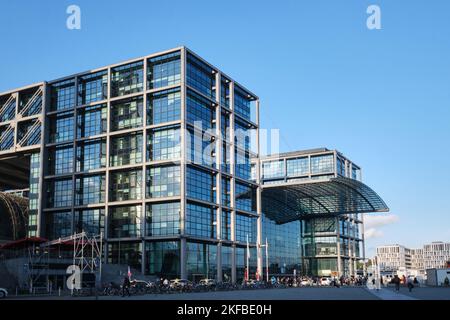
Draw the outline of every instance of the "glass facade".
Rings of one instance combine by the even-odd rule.
[[[146,256],[145,254],[147,260],[145,264],[146,273],[160,277],[175,278],[179,277],[180,273],[180,245],[179,241],[161,241],[155,242],[146,242]]]
[[[111,130],[114,131],[141,127],[143,122],[143,97],[136,97],[138,98],[133,98],[111,103]]]
[[[143,89],[143,62],[141,61],[118,67],[112,68],[111,73],[111,93],[112,97],[122,96],[134,93],[141,92]]]
[[[126,206],[114,207],[110,208],[109,236],[113,238],[133,238],[140,237],[141,233],[141,224],[142,208],[139,204],[138,206]]]
[[[142,150],[143,144],[142,139],[143,137],[141,133],[131,133],[126,135],[120,136],[116,136],[111,138],[110,153],[110,166],[120,166],[133,164],[137,164],[142,162]]]
[[[154,198],[180,196],[180,186],[181,182],[180,171],[180,166],[159,166],[157,167],[151,167],[148,171],[147,193],[147,197]]]
[[[77,116],[77,138],[82,138],[94,136],[102,134],[106,132],[107,128],[107,109],[105,104],[100,104],[102,105],[97,105],[80,109]]]
[[[142,199],[142,175],[141,170],[132,170],[130,171],[115,171],[110,173],[110,201],[120,201],[135,200]]]
[[[149,130],[148,138],[147,139],[148,143],[147,158],[150,161],[166,160],[170,160],[179,159],[181,156],[181,139],[180,130],[179,126],[172,126],[170,127],[165,127]]]
[[[216,239],[216,213],[213,207],[191,203],[187,203],[186,218],[186,226],[187,234],[198,237],[209,238]]]
[[[147,205],[146,214],[146,236],[163,236],[176,235],[180,234],[180,213],[181,208],[179,202],[169,202],[167,203],[159,203],[151,204]]]
[[[165,87],[179,84],[181,81],[181,69],[180,52],[177,52],[155,57],[148,60],[147,67],[147,85],[148,89],[152,89]]]
[[[30,148],[30,203],[28,235],[54,239],[85,231],[90,235],[104,234],[108,263],[129,265],[150,275],[188,278],[192,280],[217,277],[218,268],[222,268],[225,279],[231,280],[234,257],[238,260],[238,275],[242,278],[245,261],[244,247],[248,234],[253,253],[255,247],[257,218],[250,213],[256,213],[256,186],[250,182],[250,131],[256,126],[250,122],[253,97],[229,78],[218,77],[219,71],[185,48],[180,48],[160,54],[75,75],[34,88],[19,90],[17,100],[10,94],[0,95],[0,122],[14,120],[16,108],[32,119],[18,120],[18,136],[23,138],[38,119],[44,121],[46,131],[41,154]],[[0,123],[0,150],[12,150],[16,139],[14,129]],[[41,130],[40,126],[32,137],[37,151]],[[181,265],[181,249],[185,250],[185,265]],[[252,255],[252,268],[256,268],[256,250]],[[222,247],[221,259],[217,259],[218,246]],[[237,131],[239,138],[231,137],[231,131]],[[223,133],[223,141],[217,136]]]
[[[169,90],[159,91],[149,95],[147,101],[147,125],[155,125],[167,122],[175,121],[180,120],[181,108],[181,93],[179,89],[171,89]]]

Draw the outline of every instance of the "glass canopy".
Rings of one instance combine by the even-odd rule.
[[[356,213],[385,212],[390,210],[378,194],[362,182],[352,179],[341,177],[334,177],[326,180],[302,182],[291,182],[279,184],[262,185],[262,212],[275,221],[280,224],[303,218],[310,215],[319,216],[325,216]]]

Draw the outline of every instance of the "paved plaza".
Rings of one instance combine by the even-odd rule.
[[[25,297],[17,297],[11,296],[10,299],[23,299],[80,300],[142,300],[450,300],[450,288],[435,288],[431,287],[415,288],[410,294],[407,288],[402,287],[399,293],[390,288],[383,288],[379,290],[370,289],[361,287],[343,287],[339,288],[319,287],[307,287],[305,288],[271,289],[230,291],[193,293],[173,294],[152,294],[133,296],[129,297],[113,296],[85,297],[72,297],[68,296],[62,297],[55,296]]]

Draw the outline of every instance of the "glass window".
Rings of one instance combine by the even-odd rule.
[[[230,173],[230,158],[231,146],[224,142],[222,148],[222,158],[221,167],[222,171],[226,173]]]
[[[287,159],[287,175],[290,176],[306,175],[309,174],[309,161],[308,157],[303,157],[301,158],[291,159]]]
[[[231,197],[230,193],[231,187],[231,182],[229,178],[223,177],[222,178],[222,205],[230,207],[231,205]]]
[[[110,196],[112,201],[116,201],[137,200],[142,198],[142,174],[141,170],[136,170],[132,171],[121,171],[117,172],[115,171],[110,173],[111,179],[111,192]]]
[[[180,166],[160,166],[158,167],[151,167],[148,172],[148,196],[152,198],[156,198],[176,196],[180,195]]]
[[[251,136],[251,131],[247,125],[242,122],[236,120],[235,125],[235,133],[234,131],[235,139],[235,144],[240,148],[246,150],[250,150]]]
[[[151,130],[148,136],[148,143],[147,158],[149,161],[178,159],[181,155],[181,143],[180,128],[177,126],[167,127],[159,128]]]
[[[132,164],[138,164],[142,162],[142,149],[143,145],[142,138],[142,133],[132,133],[125,135],[121,136],[111,137],[110,158],[110,166],[120,166]]]
[[[155,275],[159,277],[169,278],[167,279],[178,278],[180,275],[180,253],[179,242],[175,241],[167,241],[163,242],[146,242],[146,272],[151,275]]]
[[[284,175],[284,160],[277,160],[275,161],[266,161],[262,163],[262,177],[265,178],[272,178],[283,177]]]
[[[217,274],[217,245],[213,244],[199,243],[188,242],[186,248],[186,266],[189,279],[196,282],[200,280],[205,278],[210,279],[214,279]]]
[[[110,237],[115,238],[120,238],[139,237],[141,234],[141,205],[131,206],[111,207],[109,214],[110,225],[109,229]],[[127,262],[123,261],[125,263]]]
[[[179,89],[172,89],[170,90],[166,90],[153,93],[148,96],[147,107],[147,125],[158,124],[173,121],[180,120],[181,104],[181,94]]]
[[[0,123],[3,122],[10,121],[8,120],[13,120],[16,114],[16,99],[13,95],[10,95],[6,96],[0,97]]]
[[[222,139],[226,141],[231,142],[230,135],[230,118],[228,114],[224,113],[222,113],[221,118],[221,131]]]
[[[95,235],[100,235],[102,232],[104,236],[105,216],[105,209],[88,209],[86,210],[80,210],[76,211],[76,225],[78,233],[85,232],[90,236]]]
[[[214,70],[204,63],[189,53],[187,61],[187,85],[195,89],[210,98],[215,99],[215,90],[213,90],[215,83],[215,76],[213,72]]]
[[[241,149],[235,148],[235,173],[237,177],[247,180],[251,180],[251,165],[250,154],[251,153],[242,151]]]
[[[64,114],[56,117],[52,117],[50,123],[50,143],[57,143],[62,142],[69,141],[74,139],[74,122],[73,115],[69,113],[70,114]]]
[[[215,177],[212,173],[192,167],[187,167],[186,177],[187,191],[187,197],[191,198],[210,202],[215,203]]]
[[[78,104],[80,105],[89,104],[94,102],[103,100],[107,99],[107,87],[108,79],[107,70],[92,74],[81,76],[78,80],[78,92],[79,98]]]
[[[176,52],[148,59],[148,67],[147,71],[148,77],[148,88],[150,89],[159,88],[179,84],[181,80],[181,71],[180,52]]]
[[[186,230],[188,234],[199,237],[212,238],[216,238],[216,211],[212,207],[190,203],[187,203],[186,222]]]
[[[231,212],[226,210],[222,210],[222,222],[221,220],[222,233],[221,235],[222,239],[227,240],[231,240]]]
[[[72,205],[72,189],[73,191],[72,179],[63,179],[61,180],[54,180],[49,183],[48,196],[48,200],[51,207],[68,207]]]
[[[143,97],[134,98],[111,103],[111,130],[114,131],[141,127],[143,123],[143,113]]]
[[[211,167],[215,167],[215,143],[213,138],[207,134],[203,134],[197,131],[190,128],[187,130],[188,134],[186,138],[186,144],[188,147],[186,151],[186,155],[187,161],[193,163]]]
[[[72,145],[67,146],[52,148],[49,152],[50,163],[49,161],[50,168],[50,174],[64,174],[73,172],[73,160],[74,158]]]
[[[250,120],[251,116],[250,104],[250,100],[247,94],[238,87],[235,87],[234,104],[234,109],[236,113],[242,117],[247,120]]]
[[[77,120],[77,137],[81,138],[93,136],[105,133],[107,129],[107,109],[105,104],[100,104],[102,105],[98,105],[84,108],[78,111]]]
[[[142,264],[142,242],[115,242],[108,244],[108,263],[113,264],[125,264],[129,266],[134,269],[141,270]]]
[[[247,216],[239,214],[236,214],[236,241],[245,242],[247,241],[247,234],[248,236],[249,242],[256,242],[256,223],[257,219],[254,217]]]
[[[322,156],[312,156],[311,159],[311,172],[314,173],[323,173],[334,172],[334,162],[333,160],[334,156],[332,155],[324,155]]]
[[[196,94],[192,91],[188,90],[187,99],[187,122],[194,126],[199,127],[203,131],[209,130],[215,127],[213,121],[215,118],[215,110],[211,102],[201,96]]]
[[[147,206],[146,219],[146,231],[147,236],[154,236],[177,235],[180,233],[180,202],[170,202],[168,203],[160,203],[150,204]]]
[[[57,110],[61,110],[69,108],[73,108],[75,105],[75,83],[73,79],[61,82],[51,85],[51,110],[53,111]]]
[[[238,210],[242,210],[251,212],[252,211],[256,211],[256,190],[254,187],[237,182],[236,183],[235,185],[236,189],[236,207]]]
[[[105,175],[97,175],[95,176],[84,176],[76,179],[76,205],[83,205],[103,203],[105,200]]]
[[[226,107],[229,108],[230,108],[230,87],[229,83],[226,79],[222,78],[221,83],[221,105]]]
[[[50,240],[66,237],[73,234],[72,230],[73,216],[70,211],[66,211],[62,212],[53,212],[47,214],[47,233]]]
[[[41,113],[42,109],[42,101],[43,103],[42,94],[42,88],[34,88],[26,91],[21,91],[19,95],[19,111],[23,117],[27,117]],[[0,106],[4,104],[2,102],[0,99]],[[15,99],[11,102],[15,105]],[[13,110],[15,111],[15,106]]]
[[[143,61],[133,63],[113,68],[111,71],[112,72],[111,77],[111,96],[113,97],[122,96],[143,91]]]
[[[93,170],[102,168],[106,167],[106,141],[103,139],[96,139],[78,143],[77,152],[77,171],[79,172]]]

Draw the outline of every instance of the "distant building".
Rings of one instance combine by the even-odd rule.
[[[396,271],[400,269],[411,269],[411,250],[401,245],[395,244],[393,245],[389,245],[377,247],[376,252],[377,252],[378,262],[380,265],[380,269],[384,271]]]
[[[423,250],[423,259],[424,269],[431,269],[435,268],[437,269],[446,268],[447,264],[450,259],[450,242],[431,242],[433,243],[424,245]]]
[[[415,271],[415,273],[425,274],[425,270],[430,269],[440,269],[447,268],[450,260],[450,242],[433,242],[430,244],[425,244],[422,248],[412,249],[397,244],[377,247],[376,251],[380,267],[382,271]]]

